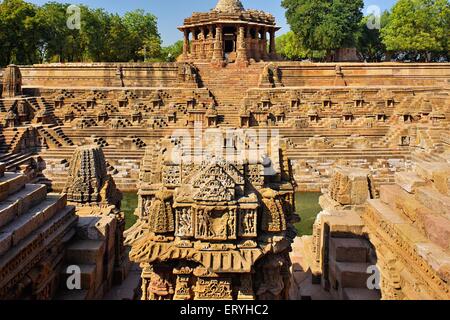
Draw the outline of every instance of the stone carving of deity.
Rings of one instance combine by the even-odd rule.
[[[178,219],[178,236],[188,236],[192,235],[192,218],[191,214],[190,209],[186,208],[181,209]]]

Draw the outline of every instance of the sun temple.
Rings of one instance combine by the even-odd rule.
[[[210,12],[192,14],[179,29],[184,35],[183,54],[173,63],[58,63],[6,66],[0,73],[0,299],[99,299],[103,298],[159,300],[254,299],[450,299],[450,63],[322,63],[283,61],[275,54],[276,21],[271,14],[244,8],[239,0],[220,0]],[[295,192],[321,192],[320,207],[311,235],[296,236],[295,225],[303,212],[296,212]],[[137,193],[136,223],[126,230],[121,202],[123,192]],[[79,290],[66,287],[74,265],[82,276]]]
[[[212,62],[220,65],[224,62],[233,62],[246,63],[251,59],[255,61],[264,61],[276,59],[275,34],[280,28],[276,26],[274,17],[270,14],[256,10],[245,10],[242,4],[239,0],[220,0],[214,9],[207,13],[195,13],[190,17],[184,20],[184,25],[178,28],[184,35],[183,56],[182,54],[181,61]]]

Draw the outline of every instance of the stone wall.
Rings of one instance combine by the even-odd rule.
[[[344,83],[336,80],[342,76],[348,86],[396,85],[415,86],[448,85],[450,74],[450,64],[446,63],[435,64],[431,63],[426,64],[386,63],[319,63],[280,62],[275,64],[280,70],[282,81],[285,86],[331,86]],[[50,86],[73,87],[81,86],[114,87],[121,86],[119,69],[122,69],[124,86],[149,87],[169,87],[175,85],[177,74],[177,63],[150,63],[146,64],[132,63],[93,63],[89,64],[71,63],[67,64],[49,64],[43,65],[21,66],[23,78],[23,85],[27,87],[41,87]]]
[[[48,86],[67,87],[166,87],[176,86],[178,71],[178,64],[174,63],[154,63],[148,64],[118,63],[98,63],[86,64],[70,63],[68,64],[51,64],[27,66],[22,66],[23,84],[28,87],[44,87]]]
[[[338,84],[337,80],[342,76],[348,86],[377,86],[381,85],[386,86],[393,85],[416,86],[445,85],[449,85],[450,69],[450,64],[433,64],[379,63],[323,63],[319,64],[309,63],[287,62],[277,63],[282,75],[282,81],[285,86],[328,86]]]

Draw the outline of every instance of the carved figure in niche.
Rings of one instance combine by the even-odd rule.
[[[250,214],[245,214],[244,218],[243,223],[244,232],[247,234],[252,234],[255,232],[254,227],[253,219],[254,217]]]
[[[189,284],[190,279],[190,275],[186,274],[178,274],[177,276],[175,294],[174,299],[177,300],[187,300],[191,299],[191,287]]]
[[[213,227],[211,231],[212,231],[213,234],[211,235],[214,237],[221,237],[226,236],[228,227],[229,228],[232,228],[230,224],[231,218],[230,220],[230,215],[229,213],[225,213],[221,219],[220,217],[221,222],[225,222],[223,223],[213,223],[212,226]]]
[[[178,227],[178,236],[188,236],[192,235],[192,218],[191,214],[190,209],[186,208],[182,208],[179,214]]]
[[[256,292],[258,300],[279,300],[284,299],[285,292],[288,288],[283,277],[284,271],[282,270],[287,267],[281,256],[270,256],[262,266],[262,277],[261,274],[257,285],[257,290]]]
[[[147,295],[152,297],[156,300],[166,300],[171,299],[175,291],[173,285],[169,279],[170,275],[164,272],[160,273],[153,272],[150,277],[150,283],[148,288],[149,294]]]
[[[209,233],[209,221],[204,210],[199,210],[198,213],[198,220],[199,218],[198,227],[198,235],[201,237],[207,237]]]
[[[151,203],[151,199],[149,198],[144,198],[143,201],[143,213],[144,213],[143,215],[144,217],[148,217],[150,212]]]
[[[228,235],[232,237],[236,236],[235,235],[236,225],[235,216],[234,212],[231,212],[229,215],[227,223],[228,227]]]
[[[286,230],[286,221],[285,214],[283,210],[282,199],[279,198],[277,192],[271,189],[262,189],[261,193],[263,197],[263,210],[262,227],[264,231],[271,232],[280,232]]]

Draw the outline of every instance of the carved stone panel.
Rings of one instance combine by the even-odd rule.
[[[232,287],[230,278],[198,278],[195,291],[195,300],[232,300]]]
[[[170,186],[176,186],[180,184],[181,184],[181,174],[180,167],[178,166],[166,166],[163,171],[162,174],[162,180],[163,184]]]
[[[242,208],[239,212],[239,236],[245,238],[252,238],[257,237],[257,213],[256,209],[242,210]]]
[[[174,300],[189,300],[192,298],[191,293],[191,288],[189,284],[190,279],[190,275],[188,274],[181,274],[177,275],[175,291]]]
[[[196,211],[195,222],[196,220],[195,238],[203,240],[223,240],[236,239],[236,209],[226,210],[221,210],[205,208],[198,208]]]
[[[176,231],[175,235],[179,237],[185,238],[186,237],[193,237],[194,235],[193,220],[194,222],[192,210],[191,208],[177,208],[176,211]]]

